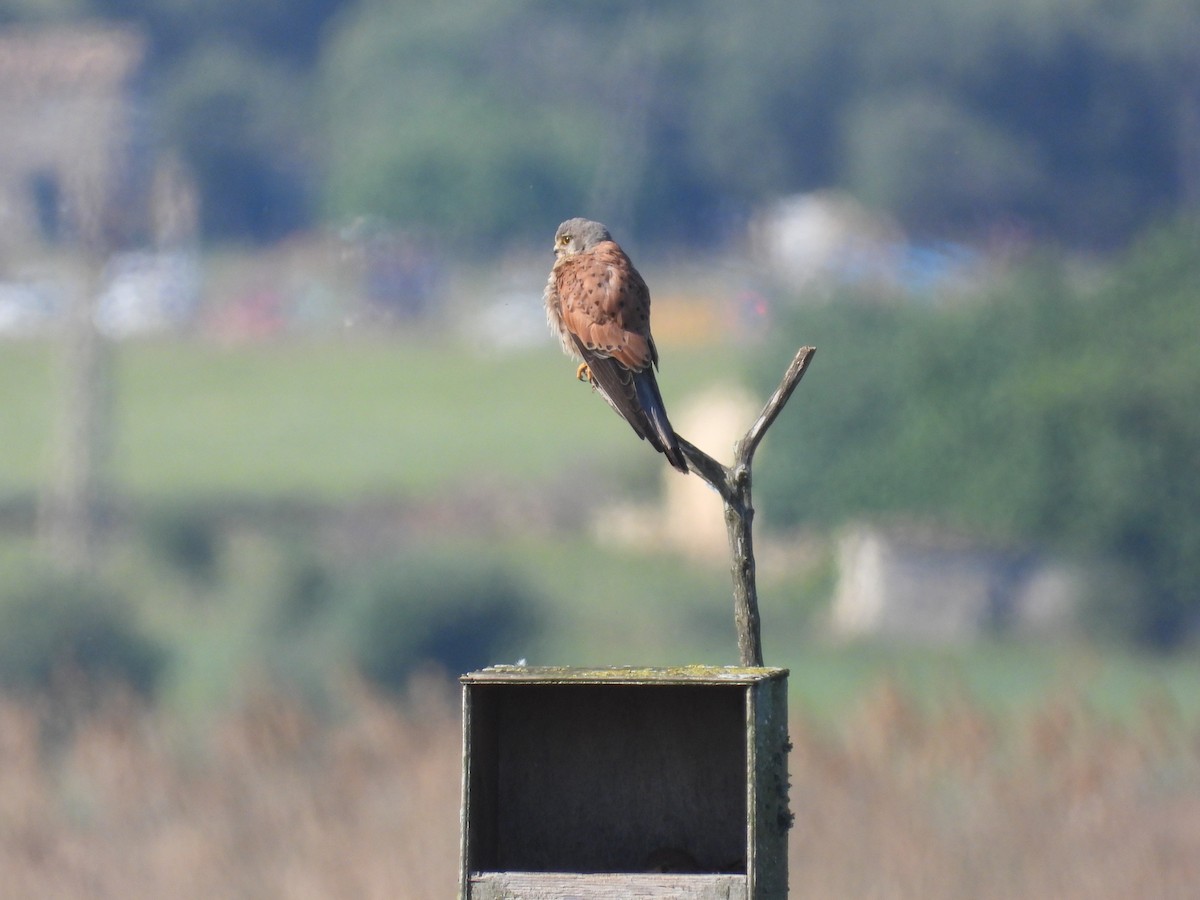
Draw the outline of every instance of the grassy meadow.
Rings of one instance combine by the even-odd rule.
[[[443,337],[370,338],[355,334],[347,337],[230,345],[197,341],[127,342],[112,347],[113,410],[113,477],[120,490],[145,499],[191,499],[213,495],[306,496],[337,502],[369,495],[425,495],[453,490],[464,481],[533,482],[582,466],[600,466],[606,475],[627,466],[643,473],[652,471],[653,461],[611,420],[612,412],[573,378],[574,366],[553,347],[503,354],[483,353]],[[17,342],[0,345],[0,422],[4,459],[0,474],[0,495],[33,491],[48,474],[57,373],[54,347],[45,343]],[[679,396],[720,379],[734,363],[732,352],[686,348],[674,353],[661,379],[664,392]]]

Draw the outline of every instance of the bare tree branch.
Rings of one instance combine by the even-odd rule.
[[[690,470],[711,486],[722,498],[727,503],[736,502],[729,476],[730,469],[676,433],[676,441],[688,462]]]
[[[789,366],[780,384],[769,399],[759,417],[752,425],[740,445],[741,461],[749,468],[753,455],[768,429],[778,416],[805,373],[816,351],[814,347],[804,347],[799,350]]]
[[[741,665],[762,666],[763,662],[752,534],[754,512],[751,497],[751,472],[753,456],[759,444],[785,405],[806,371],[816,351],[814,347],[803,347],[795,355],[781,382],[743,438],[734,445],[734,463],[728,468],[677,434],[676,439],[692,472],[706,482],[722,497],[732,562],[735,620]]]

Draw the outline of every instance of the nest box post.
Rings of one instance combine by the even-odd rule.
[[[598,900],[626,897],[707,900],[773,900],[787,895],[787,832],[792,820],[788,807],[786,669],[713,667],[584,669],[502,666],[462,676],[463,748],[460,897],[464,900],[547,900],[564,897]]]

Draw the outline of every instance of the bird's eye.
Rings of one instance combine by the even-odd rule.
[[[570,243],[572,239],[572,236],[568,234],[563,234],[559,239],[559,244],[564,246]]]

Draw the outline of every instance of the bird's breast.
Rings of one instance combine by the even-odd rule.
[[[572,337],[563,320],[561,310],[561,298],[558,291],[556,279],[556,271],[552,271],[544,291],[544,301],[546,309],[547,320],[551,330],[559,339],[564,353],[573,358],[580,358]]]

